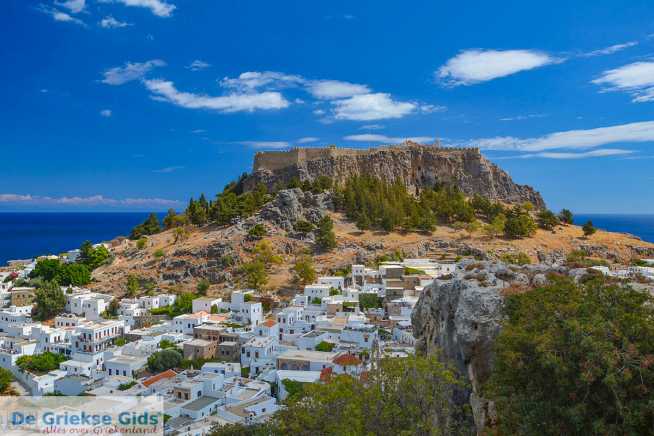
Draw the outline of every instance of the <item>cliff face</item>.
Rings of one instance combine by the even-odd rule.
[[[457,186],[467,195],[480,194],[488,198],[509,203],[517,203],[528,201],[538,208],[543,208],[545,204],[539,193],[529,186],[516,184],[506,172],[482,156],[478,149],[454,149],[410,143],[402,146],[384,147],[362,150],[332,148],[320,149],[297,149],[286,152],[259,153],[255,158],[254,172],[244,181],[244,189],[251,189],[258,183],[263,183],[271,187],[278,182],[287,183],[294,177],[304,180],[312,180],[319,176],[327,176],[340,183],[352,175],[371,175],[390,181],[401,180],[411,192],[417,193],[423,188],[439,183]]]

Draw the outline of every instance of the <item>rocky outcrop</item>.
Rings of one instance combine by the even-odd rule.
[[[294,225],[297,221],[302,220],[307,221],[313,224],[317,224],[324,215],[327,210],[332,208],[331,194],[326,192],[318,194],[303,191],[300,189],[297,188],[293,189],[288,189],[279,191],[273,200],[265,205],[259,213],[259,217],[274,224],[287,231],[293,231]]]
[[[407,143],[401,146],[381,147],[366,150],[342,149],[333,147],[325,149],[306,149],[312,152],[301,152],[305,149],[296,149],[286,152],[264,152],[256,155],[254,172],[243,181],[244,189],[251,189],[259,183],[272,187],[278,183],[287,183],[294,177],[304,180],[313,180],[320,176],[327,176],[340,183],[353,175],[371,175],[390,181],[401,180],[411,192],[417,193],[423,188],[440,184],[455,185],[468,195],[479,194],[492,199],[509,203],[531,202],[538,208],[543,208],[545,204],[539,193],[529,186],[516,184],[506,172],[483,157],[478,149],[471,148],[461,149],[443,148],[436,146]]]
[[[525,289],[546,284],[550,273],[565,274],[577,281],[590,272],[586,269],[568,269],[562,266],[550,266],[542,264],[521,266],[505,264],[501,262],[467,260],[462,262],[450,280],[436,280],[423,291],[412,314],[413,333],[417,340],[416,347],[417,352],[438,354],[451,363],[468,379],[469,387],[463,396],[469,403],[473,412],[476,429],[479,434],[495,420],[494,404],[480,395],[482,385],[489,379],[493,365],[493,344],[501,329],[503,303],[505,290]]]

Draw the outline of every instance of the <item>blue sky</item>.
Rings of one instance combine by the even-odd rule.
[[[443,145],[478,146],[517,180],[541,191],[552,210],[567,207],[580,212],[654,213],[654,7],[650,1],[608,1],[492,2],[300,1],[260,2],[213,0],[4,0],[0,6],[0,26],[6,41],[0,47],[0,140],[4,161],[0,176],[0,210],[160,210],[184,205],[190,195],[215,194],[229,181],[250,168],[253,154],[259,150],[332,144],[361,147],[400,142],[409,137],[428,143],[438,137]]]

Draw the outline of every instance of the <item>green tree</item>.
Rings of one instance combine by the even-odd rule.
[[[515,206],[510,212],[507,218],[505,226],[505,235],[509,238],[522,238],[532,236],[536,230],[536,225],[533,219],[527,210],[522,207]]]
[[[137,240],[143,236],[151,235],[161,232],[161,227],[157,215],[154,213],[150,213],[148,217],[143,223],[138,225],[133,228],[130,235],[130,239]]]
[[[494,368],[489,382],[484,388],[484,394],[496,402],[500,434],[548,435],[573,434],[651,434],[654,423],[654,409],[651,402],[654,382],[654,298],[647,293],[619,285],[606,283],[602,278],[595,278],[582,285],[575,284],[573,280],[553,278],[553,283],[527,293],[513,294],[505,301],[506,319],[495,344]]]
[[[88,267],[91,271],[97,268],[106,262],[111,256],[110,252],[105,246],[101,244],[96,247],[93,247],[90,241],[85,241],[80,248],[80,256],[78,262]]]
[[[139,237],[136,243],[137,249],[142,250],[146,247],[148,240],[148,238],[144,236],[140,236],[142,237]]]
[[[197,284],[196,289],[199,295],[206,295],[210,285],[209,281],[205,279],[200,279]]]
[[[255,260],[264,264],[266,268],[270,268],[273,265],[278,265],[283,262],[283,258],[275,253],[271,242],[267,240],[262,240],[257,243],[254,248],[253,252],[255,255]]]
[[[59,275],[62,265],[59,259],[46,259],[48,258],[38,260],[34,268],[30,273],[30,278],[34,278],[38,277],[45,281],[52,281]]]
[[[267,232],[263,224],[257,223],[259,224],[256,224],[248,230],[248,231],[247,235],[253,239],[261,239],[267,235]]]
[[[335,344],[324,341],[321,341],[320,343],[316,345],[315,350],[317,351],[330,352],[334,349],[335,345]]]
[[[295,222],[294,227],[295,230],[301,233],[306,233],[304,234],[311,232],[315,229],[315,226],[311,223],[305,220],[299,220]]]
[[[22,370],[42,374],[59,368],[60,363],[69,359],[64,354],[54,353],[48,351],[41,354],[27,355],[21,356],[16,361],[16,365]]]
[[[126,288],[127,290],[127,294],[130,298],[136,296],[137,294],[141,289],[141,285],[140,281],[138,277],[132,274],[129,274],[127,278]]]
[[[502,212],[493,218],[490,223],[484,226],[483,230],[486,235],[492,238],[496,238],[504,234],[505,230],[506,222],[507,221],[506,217]]]
[[[562,209],[559,214],[559,218],[562,223],[567,224],[573,224],[573,214],[570,210],[566,209]]]
[[[308,255],[302,255],[297,259],[293,268],[293,272],[299,283],[302,285],[310,284],[315,282],[317,275],[313,262],[312,258]]]
[[[89,269],[86,265],[73,263],[74,264],[63,264],[55,279],[63,286],[84,286],[91,282],[91,274]]]
[[[548,210],[541,210],[538,215],[538,226],[543,229],[548,230],[552,230],[560,223],[559,219],[552,211]]]
[[[337,246],[335,234],[333,228],[333,222],[331,218],[327,214],[318,222],[318,228],[316,232],[316,244],[320,249],[325,251],[329,251],[333,249]]]
[[[589,237],[595,233],[596,233],[597,229],[593,224],[591,220],[588,220],[582,227],[583,232],[585,237]]]
[[[48,282],[44,282],[41,287],[36,290],[35,295],[35,305],[32,311],[32,317],[37,320],[41,321],[50,319],[63,312],[65,308],[66,298],[59,285],[56,281],[50,281]]]
[[[180,366],[183,359],[181,353],[175,349],[164,349],[164,350],[153,353],[147,360],[148,369],[153,373],[157,373]]]
[[[268,281],[268,274],[266,269],[266,265],[260,260],[256,260],[251,262],[243,264],[241,268],[244,275],[246,284],[250,288],[260,290],[264,288]]]

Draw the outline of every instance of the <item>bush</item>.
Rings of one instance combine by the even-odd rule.
[[[374,308],[379,308],[383,307],[383,302],[381,298],[377,294],[369,293],[359,293],[359,304],[362,310]]]
[[[490,381],[484,388],[484,395],[495,401],[500,434],[650,434],[654,425],[654,410],[651,402],[654,383],[654,300],[651,295],[630,288],[606,284],[602,278],[596,278],[581,286],[566,278],[555,280],[552,284],[527,293],[508,296],[505,303],[506,320],[495,344],[495,364]]]
[[[597,230],[594,226],[591,220],[589,220],[583,225],[582,229],[585,237],[588,237],[594,234]]]
[[[127,342],[127,340],[123,337],[119,337],[115,339],[114,343],[115,345],[121,347],[119,346],[124,346]]]
[[[176,348],[176,347],[175,343],[171,341],[166,339],[162,339],[159,343],[159,348],[164,349],[172,348]]]
[[[293,268],[293,272],[298,282],[302,285],[311,284],[316,280],[317,275],[311,256],[305,255],[298,258]]]
[[[165,253],[163,249],[156,249],[153,254],[155,258],[161,258],[165,256]]]
[[[500,256],[500,260],[506,263],[518,265],[526,265],[531,263],[529,256],[522,252],[516,253],[505,253]]]
[[[196,287],[198,294],[202,295],[206,295],[208,290],[210,287],[210,283],[208,280],[204,279],[200,279],[198,282]]]
[[[142,250],[146,247],[148,240],[148,238],[144,236],[142,236],[137,240],[136,245],[137,249]]]
[[[527,211],[521,207],[515,206],[508,215],[505,225],[505,233],[506,237],[511,239],[528,237],[533,235],[536,230],[536,225],[534,221]]]
[[[132,381],[120,384],[119,383],[118,390],[123,391],[130,389],[132,387],[137,384],[137,382],[133,380]]]
[[[335,348],[335,344],[324,341],[321,341],[320,343],[316,345],[315,350],[317,351],[330,352]]]
[[[302,233],[306,233],[304,234],[311,232],[315,229],[315,226],[311,223],[305,220],[298,220],[294,225],[294,229],[299,232]]]
[[[175,349],[166,349],[153,353],[147,360],[148,369],[153,373],[157,373],[180,366],[183,359],[181,353]]]
[[[314,305],[321,305],[322,301],[322,299],[318,297],[314,297],[311,301],[310,303]]]
[[[424,270],[408,267],[407,266],[404,270],[404,274],[407,275],[424,275],[426,274]]]
[[[256,224],[248,230],[248,236],[253,239],[261,239],[267,235],[267,232],[263,224]]]
[[[151,213],[148,217],[143,223],[138,225],[133,228],[129,238],[133,240],[138,240],[144,236],[151,235],[161,232],[161,226],[158,219],[157,214]]]
[[[548,230],[553,230],[559,223],[559,219],[552,211],[548,210],[542,210],[538,215],[538,226],[543,229]]]
[[[559,214],[559,219],[562,223],[567,224],[572,224],[574,218],[573,214],[570,210],[566,209],[562,209]]]
[[[63,354],[48,352],[43,352],[45,353],[33,355],[25,355],[18,358],[15,364],[22,370],[42,374],[59,368],[60,363],[69,359]]]

